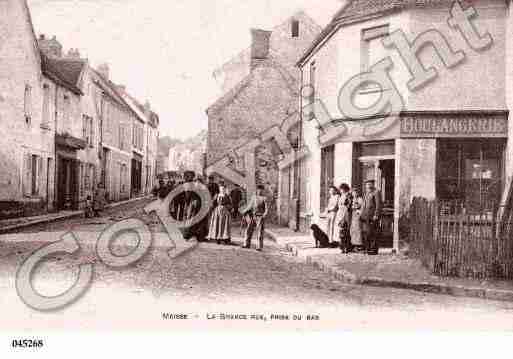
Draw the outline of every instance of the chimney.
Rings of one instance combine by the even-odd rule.
[[[58,58],[62,57],[62,46],[58,40],[57,41],[56,36],[54,36],[50,39],[46,38],[45,34],[40,34],[39,38],[38,39],[38,45],[41,51],[46,55],[51,58]]]
[[[267,31],[259,29],[251,29],[252,41],[251,51],[251,55],[252,59],[267,59],[269,54],[270,41],[270,37],[272,33],[271,31]]]
[[[80,59],[80,53],[78,49],[69,48],[68,52],[66,57],[70,59]]]
[[[110,76],[109,78],[110,72],[110,68],[107,62],[102,64],[98,65],[97,70],[105,79],[110,80]]]
[[[151,105],[149,101],[147,99],[144,105],[144,108],[146,116],[151,117]]]

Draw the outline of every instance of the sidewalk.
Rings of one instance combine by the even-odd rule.
[[[21,229],[32,225],[48,223],[64,219],[74,218],[84,215],[84,210],[79,210],[75,211],[63,211],[37,216],[16,218],[12,219],[0,220],[0,234],[3,234],[13,230]],[[152,196],[143,196],[124,201],[107,204],[106,208],[114,208],[119,206],[146,199]]]
[[[369,256],[362,254],[351,254],[347,255],[341,254],[339,249],[317,249],[311,236],[294,232],[288,228],[270,227],[266,231],[267,236],[299,258],[341,281],[354,284],[405,289],[464,297],[473,297],[494,300],[513,301],[513,282],[505,281],[486,281],[452,278],[441,278],[433,275],[416,260],[403,255],[381,254],[377,256]]]

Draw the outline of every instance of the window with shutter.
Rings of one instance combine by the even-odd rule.
[[[36,185],[35,188],[35,195],[41,195],[42,193],[42,189],[44,188],[43,183],[44,178],[43,167],[43,158],[40,156],[36,156],[37,168],[35,180]]]
[[[23,158],[23,180],[22,178],[23,192],[24,196],[30,196],[31,194],[32,187],[31,183],[32,165],[32,155],[30,154],[25,154]]]
[[[78,175],[78,192],[79,196],[81,196],[83,192],[83,174],[82,165],[80,162],[77,167]]]
[[[43,97],[42,124],[44,126],[49,126],[50,118],[50,88],[48,84],[44,84],[43,87]]]
[[[37,195],[37,172],[38,168],[37,157],[36,155],[31,155],[31,160],[30,158],[31,163],[30,184],[31,189],[30,190],[30,194],[33,195]]]
[[[89,120],[90,138],[90,144],[89,142],[90,147],[94,147],[95,135],[94,122],[92,116]]]
[[[84,115],[83,114],[82,121],[82,138],[88,142],[87,137],[87,132],[88,134],[87,127],[87,117]]]
[[[32,113],[32,105],[31,90],[32,90],[31,86],[27,84],[26,86],[25,84],[24,99],[24,114],[26,123],[29,124],[31,123]]]
[[[328,191],[330,186],[334,185],[334,145],[322,148],[321,159],[321,189],[320,198],[321,208],[321,212],[324,212],[327,206],[328,198]]]

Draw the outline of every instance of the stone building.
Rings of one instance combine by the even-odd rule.
[[[56,175],[62,167],[61,156],[62,152],[74,152],[83,147],[83,142],[76,137],[78,129],[75,125],[77,117],[80,118],[80,99],[82,92],[70,79],[66,68],[40,50],[35,34],[26,2],[22,0],[7,0],[0,3],[0,39],[1,45],[0,82],[0,127],[2,134],[0,141],[1,148],[0,161],[0,218],[38,214],[60,208],[77,206],[78,200],[74,191],[74,180],[76,173],[76,164],[66,165],[65,177]],[[52,50],[59,54],[59,49],[55,46]],[[61,191],[61,185],[65,185],[66,191]]]
[[[105,183],[111,200],[115,201],[129,198],[133,195],[149,193],[154,181],[156,161],[155,157],[159,123],[158,116],[148,108],[144,127],[136,126],[138,113],[130,107],[109,78],[108,64],[100,66],[98,71],[90,67],[87,59],[82,59],[77,48],[72,48],[64,55],[62,46],[56,37],[35,36],[29,10],[25,0],[5,0],[0,5],[0,41],[3,45],[0,49],[0,128],[3,134],[1,138],[0,173],[0,218],[24,216],[59,210],[81,209],[100,181]],[[141,157],[136,177],[131,174],[132,163],[138,150]],[[133,191],[133,182],[137,182],[137,191]]]
[[[70,61],[55,57],[51,57],[42,51],[41,56],[43,68],[43,85],[42,114],[43,122],[48,128],[53,127],[55,134],[55,210],[75,210],[81,208],[85,200],[85,192],[82,179],[85,174],[84,163],[91,142],[83,138],[83,119],[81,107],[82,91],[77,85],[79,77],[85,64],[80,62]]]
[[[300,83],[299,72],[294,66],[296,61],[321,30],[305,13],[301,11],[270,31],[251,29],[252,45],[215,71],[214,76],[220,82],[222,93],[218,100],[208,108],[207,173],[214,174],[233,184],[241,185],[247,192],[254,193],[257,184],[265,185],[272,200],[272,215],[274,220],[287,225],[292,217],[290,204],[294,196],[289,190],[293,169],[279,167],[279,160],[290,150],[297,137],[297,126],[286,126],[287,123],[297,123],[297,107]],[[275,135],[284,126],[288,127],[284,130],[284,137]]]
[[[360,188],[365,180],[374,179],[385,203],[383,218],[384,246],[398,249],[404,222],[413,197],[420,196],[429,199],[457,199],[464,203],[467,213],[497,203],[513,170],[511,137],[513,128],[509,120],[509,109],[512,104],[513,22],[510,3],[499,0],[479,0],[470,2],[434,1],[404,1],[354,0],[344,6],[297,63],[303,74],[303,85],[313,88],[311,97],[303,105],[303,143],[311,154],[301,162],[302,227],[323,221],[328,185],[345,182]]]
[[[107,64],[102,64],[94,72],[94,81],[101,90],[99,102],[99,106],[101,110],[100,125],[100,140],[101,144],[100,163],[100,180],[104,185],[111,201],[117,201],[129,199],[131,195],[131,182],[132,160],[133,156],[132,151],[132,135],[131,130],[135,115],[119,93],[116,85],[111,82],[109,76],[109,68]]]
[[[160,120],[158,115],[153,111],[149,111],[147,114],[148,117],[146,137],[147,137],[146,144],[146,157],[145,162],[146,168],[145,193],[150,194],[153,188],[156,184],[157,173],[157,160],[158,148],[159,128],[159,124]]]
[[[118,91],[121,95],[126,103],[132,110],[135,115],[133,117],[131,134],[132,142],[132,150],[133,154],[131,176],[131,190],[132,196],[146,195],[150,193],[155,183],[156,152],[158,137],[158,133],[157,129],[159,120],[158,115],[151,110],[151,106],[148,101],[143,105],[136,99],[127,92],[125,86],[118,86]]]

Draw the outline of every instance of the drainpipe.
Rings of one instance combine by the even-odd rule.
[[[53,197],[54,211],[57,211],[57,207],[58,205],[56,197],[58,192],[58,160],[57,151],[56,138],[58,131],[58,86],[59,85],[55,84],[54,110],[54,134],[55,132],[54,139],[54,192]]]
[[[300,214],[301,200],[301,169],[302,165],[299,161],[299,157],[298,154],[302,147],[302,143],[303,139],[302,137],[303,129],[303,98],[302,94],[303,78],[303,68],[300,68],[300,77],[299,106],[299,130],[298,135],[297,148],[295,152],[295,160],[297,163],[297,170],[296,177],[297,175],[296,184],[297,187],[296,192],[296,208],[297,206],[296,215],[296,226],[295,231],[300,232],[300,222],[301,218]]]

